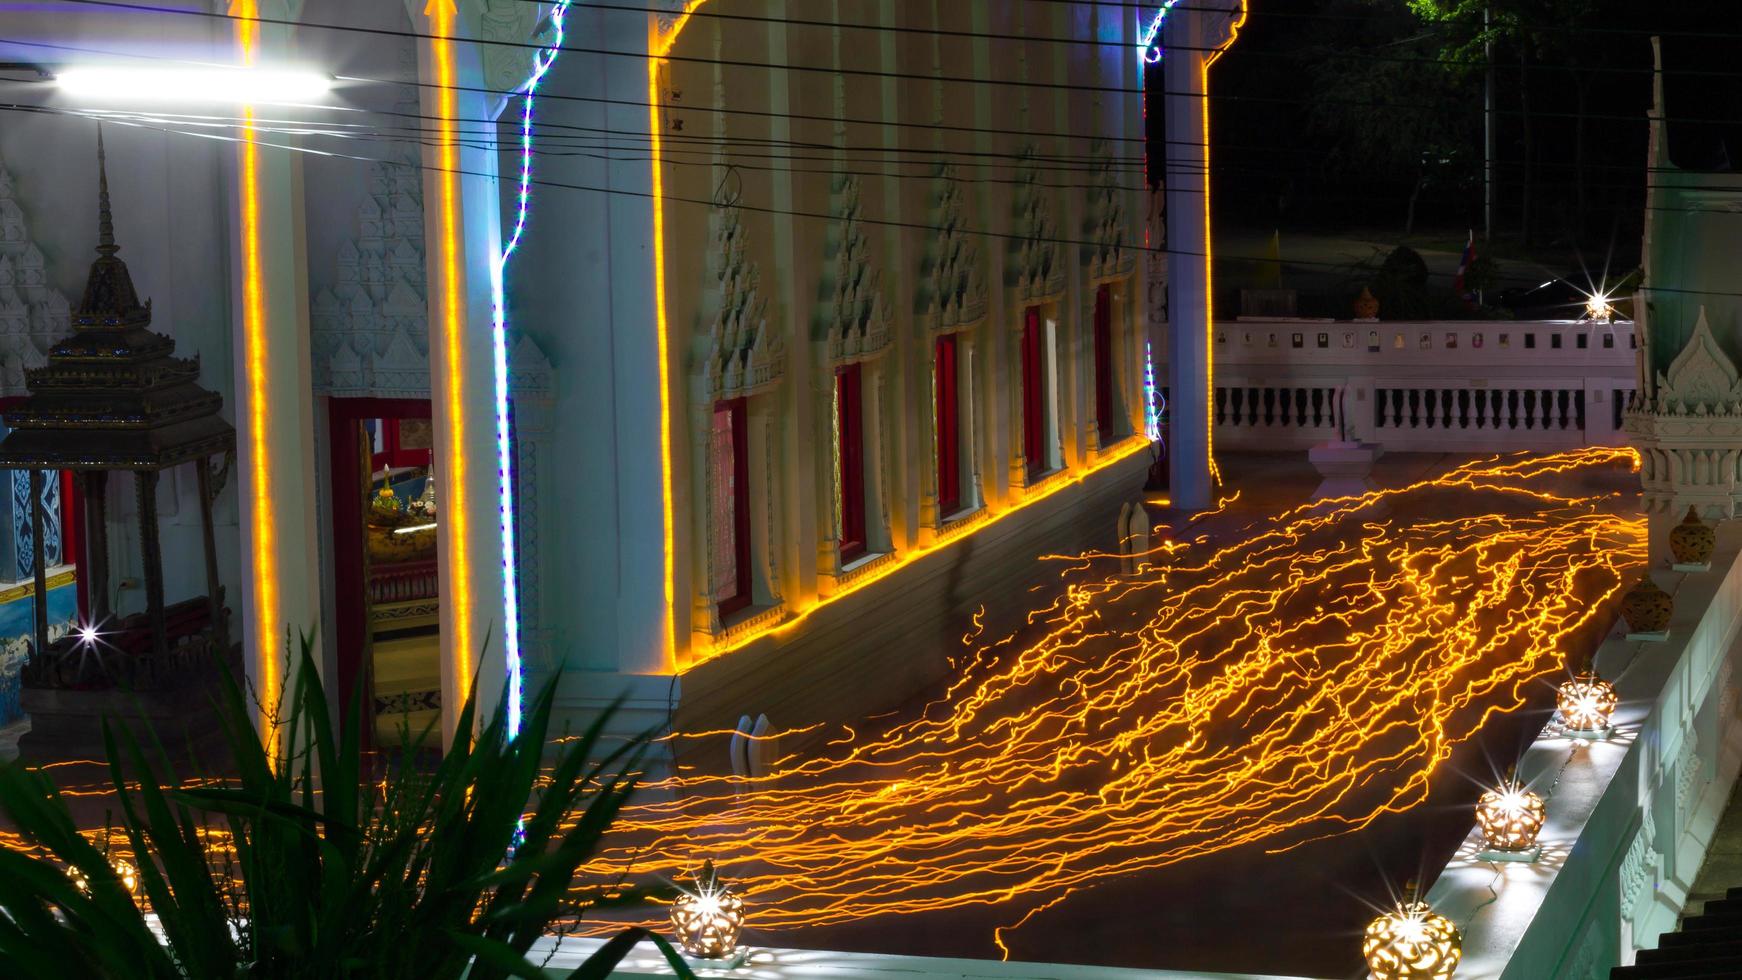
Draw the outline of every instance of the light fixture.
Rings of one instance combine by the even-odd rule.
[[[1613,686],[1588,665],[1584,670],[1558,687],[1556,696],[1557,718],[1564,734],[1576,737],[1599,738],[1606,736],[1611,727],[1611,716],[1618,702],[1618,696]]]
[[[738,949],[738,942],[744,919],[743,901],[720,882],[710,860],[696,876],[696,891],[682,893],[671,908],[671,920],[676,938],[685,951],[699,958],[722,959],[733,955]]]
[[[1414,885],[1406,889],[1405,900],[1369,924],[1363,938],[1362,949],[1372,980],[1450,980],[1461,957],[1462,934],[1451,921],[1414,898]]]
[[[1476,818],[1483,835],[1485,850],[1506,855],[1526,855],[1536,849],[1536,841],[1545,821],[1545,805],[1541,797],[1520,785],[1509,772],[1506,778],[1498,787],[1483,792],[1477,804]]]
[[[1608,295],[1598,291],[1587,296],[1585,307],[1585,319],[1605,323],[1611,322],[1615,315],[1615,310]]]
[[[306,103],[319,101],[331,90],[331,78],[312,71],[217,65],[173,68],[102,66],[65,67],[54,74],[58,89],[83,99],[134,102],[214,102],[247,104]]]
[[[111,859],[110,864],[112,870],[129,897],[138,902],[139,877],[136,869],[125,860]],[[80,893],[88,893],[90,889],[89,881],[83,872],[74,866],[68,869],[68,876]]]

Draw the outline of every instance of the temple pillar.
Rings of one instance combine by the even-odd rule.
[[[451,0],[419,1],[411,7],[415,26],[424,35],[418,45],[422,108],[432,131],[422,150],[432,415],[442,505],[437,533],[440,590],[441,674],[444,742],[451,740],[459,710],[476,682],[479,724],[487,720],[506,688],[511,657],[518,658],[518,623],[507,622],[505,611],[505,562],[500,493],[493,329],[502,237],[496,151],[461,145],[463,135],[476,132],[478,119],[494,118],[502,105],[489,91],[481,45],[472,42],[471,17],[460,12]]]
[[[327,677],[333,673],[321,659],[319,638],[320,584],[314,492],[313,407],[310,361],[302,167],[299,152],[269,146],[292,138],[279,134],[237,144],[233,309],[242,341],[235,346],[236,424],[240,432],[239,509],[242,553],[253,563],[241,576],[242,637],[246,675],[266,726],[300,653],[298,638],[305,632],[316,636],[316,660]],[[233,19],[241,62],[280,60],[291,53],[293,31],[287,25]],[[301,0],[237,0],[231,12],[237,16],[295,21]],[[253,119],[253,108],[244,106],[244,119]]]
[[[1245,13],[1245,0],[1208,0],[1202,3],[1172,9],[1164,24],[1165,153],[1166,252],[1169,287],[1169,442],[1170,489],[1173,506],[1188,510],[1205,510],[1213,504],[1213,307],[1209,178],[1208,70],[1217,55],[1232,42]]]

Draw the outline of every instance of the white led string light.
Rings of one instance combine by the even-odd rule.
[[[493,301],[492,339],[498,470],[499,515],[504,601],[504,641],[508,688],[508,736],[517,736],[521,727],[524,678],[520,645],[517,570],[515,560],[515,509],[509,411],[510,382],[506,344],[505,275],[508,261],[517,249],[529,214],[532,152],[532,111],[536,89],[558,56],[564,40],[564,17],[571,0],[559,0],[549,14],[554,36],[549,48],[534,53],[532,73],[517,90],[523,96],[520,142],[521,157],[515,225],[497,263],[492,283]]]

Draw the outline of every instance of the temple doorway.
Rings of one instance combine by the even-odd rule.
[[[439,462],[434,456],[429,404],[426,400],[334,399],[330,402],[335,542],[335,602],[339,680],[346,705],[357,684],[363,685],[364,737],[383,747],[400,745],[440,719],[440,595],[436,545],[439,516]],[[431,743],[439,745],[439,734],[431,733]]]

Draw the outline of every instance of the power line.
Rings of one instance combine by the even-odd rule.
[[[655,197],[650,191],[600,187],[533,177],[531,184],[545,188],[651,200]],[[1037,241],[1069,247],[1101,247],[1104,243],[1082,239],[1055,237],[1036,239],[1018,232],[1001,232],[985,229],[964,229],[965,233],[989,239],[1012,241]],[[797,217],[831,223],[842,220],[839,214],[752,204],[741,200],[734,205],[741,211],[779,216]],[[1164,254],[1229,261],[1272,262],[1272,256],[1201,252],[1170,248],[1160,251]],[[406,162],[359,155],[333,153],[280,144],[255,141],[259,145],[277,149],[407,167]],[[945,230],[941,227],[922,223],[860,215],[856,220],[868,225],[934,233]],[[1658,293],[1742,297],[1742,292],[1689,289],[1654,284],[1647,288]],[[183,132],[114,119],[119,124],[231,143],[245,142],[239,138],[212,134]],[[34,106],[0,105],[0,109],[81,118],[90,118],[76,111]],[[713,199],[667,194],[658,199],[663,203],[680,203],[710,208],[718,206]],[[1307,260],[1288,260],[1285,265],[1312,266],[1347,272],[1354,270],[1350,263]],[[486,177],[495,175],[477,171],[424,166],[424,172]],[[1654,207],[1646,210],[1663,211],[1693,211],[1717,214],[1738,214],[1729,210]],[[1135,243],[1123,246],[1137,253],[1148,251]],[[1430,277],[1449,278],[1454,274],[1429,271]],[[1507,278],[1515,282],[1536,282],[1515,276]]]

